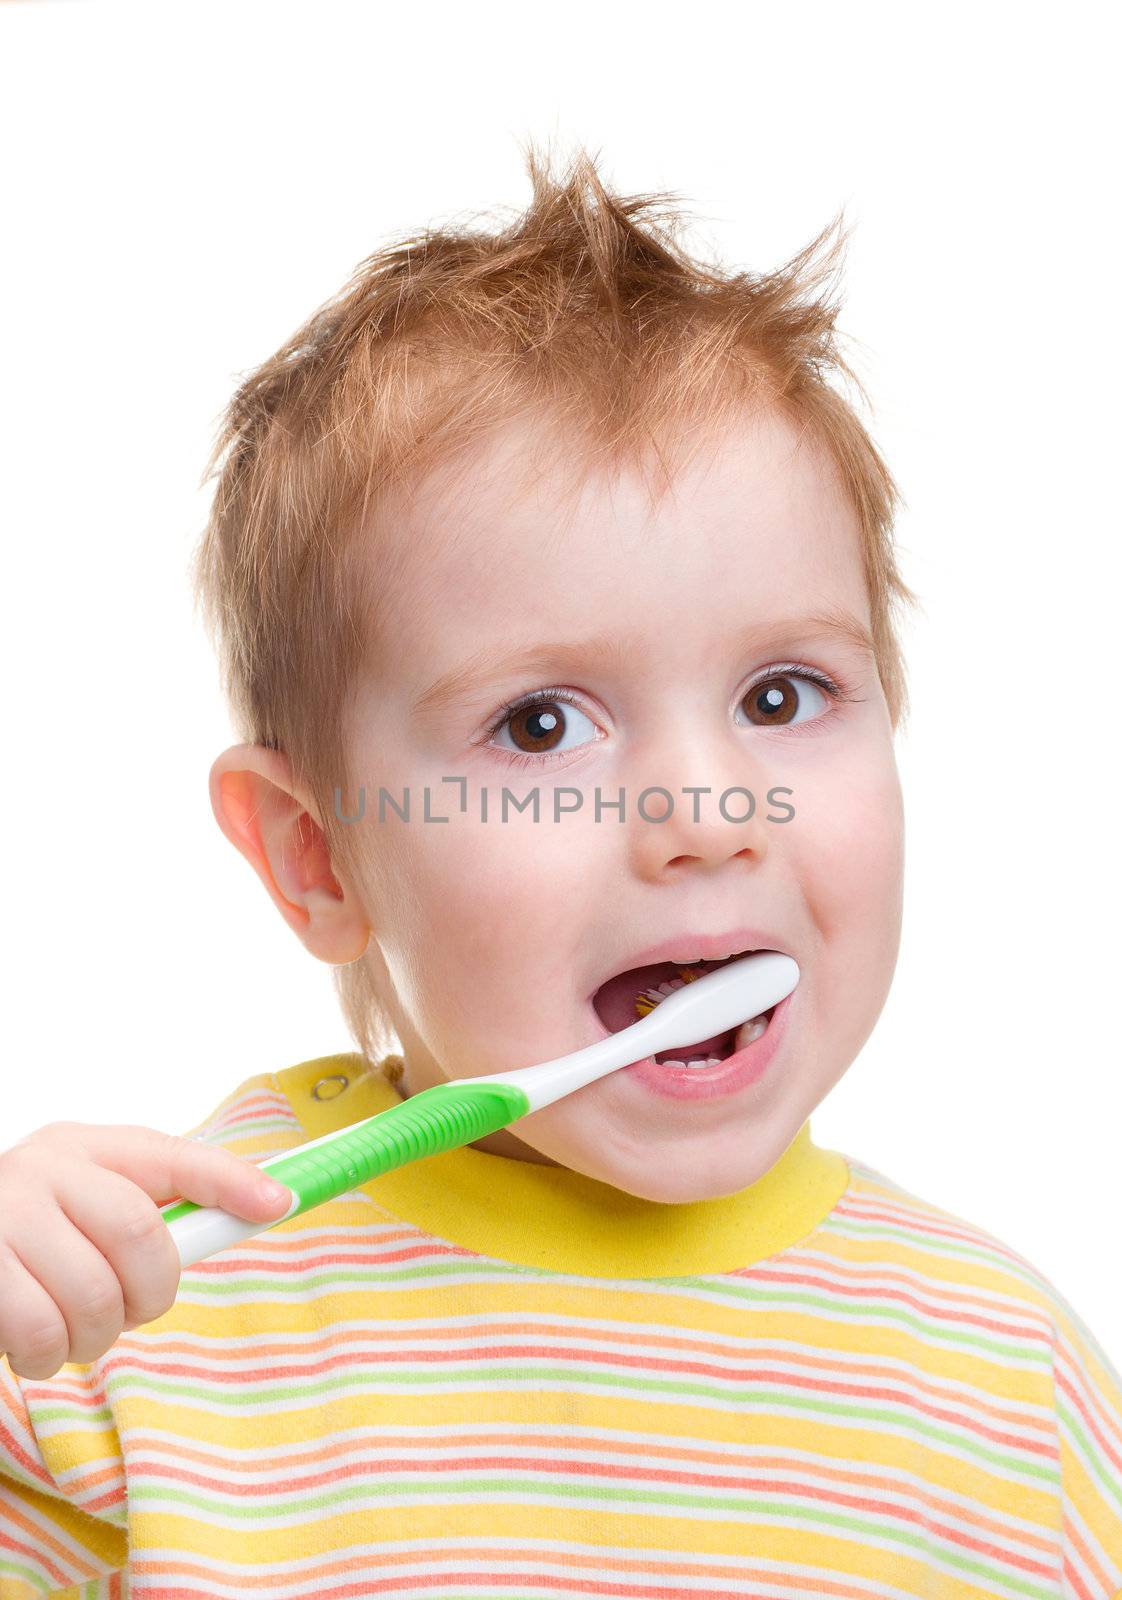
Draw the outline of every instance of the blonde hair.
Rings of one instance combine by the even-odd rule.
[[[401,491],[443,462],[462,460],[498,425],[521,414],[548,417],[567,440],[569,461],[612,467],[657,456],[665,485],[674,477],[669,455],[736,419],[746,405],[770,407],[826,448],[856,512],[878,670],[894,729],[907,715],[907,688],[895,612],[917,599],[897,571],[892,531],[900,491],[837,379],[864,390],[841,353],[829,285],[849,238],[840,214],[787,263],[770,273],[726,272],[691,255],[677,238],[684,221],[669,192],[625,197],[607,191],[590,156],[580,147],[559,179],[531,145],[524,147],[533,192],[528,208],[502,228],[444,227],[405,235],[362,261],[348,282],[240,385],[225,412],[203,482],[218,474],[211,512],[192,565],[195,594],[218,652],[224,687],[240,740],[285,751],[296,777],[315,798],[333,860],[353,864],[352,831],[337,823],[333,793],[348,769],[342,729],[347,698],[379,623],[378,564],[370,559],[372,527]],[[348,1026],[367,1057],[381,1055],[398,1043],[364,959],[332,969]]]

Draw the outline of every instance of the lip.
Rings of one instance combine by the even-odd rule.
[[[758,927],[742,926],[722,933],[704,932],[683,932],[633,954],[598,980],[587,999],[591,1002],[601,987],[613,977],[630,969],[663,961],[672,961],[679,955],[695,956],[703,960],[720,960],[734,953],[774,950],[797,958],[771,931]]]

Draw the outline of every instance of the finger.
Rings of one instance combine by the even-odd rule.
[[[19,1235],[19,1245],[8,1245],[63,1321],[60,1360],[56,1344],[50,1347],[55,1364],[47,1375],[52,1375],[63,1363],[91,1361],[111,1347],[123,1330],[124,1308],[120,1285],[100,1251],[53,1204],[36,1208],[32,1227],[20,1227],[20,1216],[4,1219]]]
[[[154,1201],[138,1185],[107,1168],[86,1164],[55,1175],[54,1194],[63,1213],[105,1259],[121,1288],[125,1328],[154,1321],[168,1310],[177,1296],[182,1268],[172,1235]]]
[[[11,1370],[18,1375],[32,1379],[43,1379],[54,1375],[69,1357],[69,1333],[65,1321],[52,1299],[28,1271],[14,1250],[0,1243],[0,1353],[5,1353]]]
[[[278,1217],[292,1204],[292,1193],[282,1186],[275,1200],[267,1192],[272,1181],[253,1164],[218,1146],[135,1125],[53,1124],[49,1134],[61,1143],[77,1144],[97,1165],[116,1172],[135,1183],[158,1204],[180,1197],[202,1206],[218,1207],[244,1219],[254,1221]]]

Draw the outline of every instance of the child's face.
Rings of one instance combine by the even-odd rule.
[[[883,1006],[898,956],[904,825],[890,719],[871,653],[798,618],[843,611],[870,627],[855,516],[821,455],[777,419],[742,423],[687,467],[653,512],[640,478],[583,482],[576,499],[561,500],[570,483],[552,473],[512,495],[511,466],[521,470],[534,436],[511,425],[454,488],[433,477],[398,521],[378,559],[393,629],[360,687],[347,734],[353,772],[366,791],[361,889],[373,932],[367,954],[392,1002],[411,1094],[441,1080],[501,1072],[563,1055],[605,1036],[592,997],[608,978],[641,964],[656,945],[688,958],[701,935],[734,934],[727,948],[780,948],[795,957],[802,973],[763,1073],[724,1094],[681,1071],[623,1068],[479,1143],[487,1151],[564,1165],[650,1200],[681,1201],[731,1194],[765,1173],[857,1054]],[[635,809],[642,790],[659,786],[675,796],[669,821],[644,821]],[[757,807],[750,821],[725,820],[717,802],[732,789],[752,791]],[[539,689],[565,689],[568,699],[517,712],[496,728],[504,707]],[[414,708],[435,681],[464,666],[467,681],[440,704]],[[378,789],[410,794],[411,820],[378,819]],[[815,668],[856,698],[836,701],[806,678],[772,668]],[[521,800],[537,786],[541,817],[500,806],[504,784]],[[473,667],[473,656],[516,657],[536,648],[539,664]],[[554,789],[579,790],[584,804],[554,822]],[[724,802],[729,818],[742,818],[750,802],[738,791]],[[667,797],[653,792],[643,801],[648,817],[663,816]],[[593,808],[598,785],[604,804],[625,794],[626,811]],[[783,693],[760,706],[764,682]]]

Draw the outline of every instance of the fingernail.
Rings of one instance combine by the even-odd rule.
[[[259,1191],[263,1199],[273,1204],[283,1197],[288,1197],[289,1191],[281,1184],[273,1180],[266,1180],[259,1185]]]

